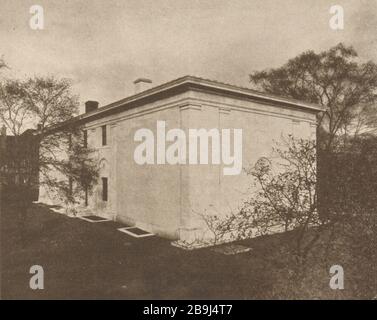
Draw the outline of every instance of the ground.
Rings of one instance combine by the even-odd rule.
[[[26,217],[20,216],[14,208],[3,208],[1,212],[1,293],[3,299],[84,299],[102,298],[133,299],[256,299],[279,298],[342,298],[359,297],[349,276],[345,290],[335,292],[329,288],[329,267],[335,263],[340,264],[346,261],[328,261],[326,265],[313,267],[309,271],[309,277],[298,284],[289,281],[290,270],[285,264],[284,253],[281,249],[285,239],[285,234],[257,238],[241,242],[253,250],[235,255],[225,255],[210,248],[188,251],[172,246],[169,240],[153,237],[136,239],[115,229],[123,225],[113,222],[91,223],[77,218],[73,218],[54,212],[48,206],[33,204],[27,212]],[[31,265],[40,265],[44,268],[45,278],[45,290],[33,290],[29,289],[30,269]]]

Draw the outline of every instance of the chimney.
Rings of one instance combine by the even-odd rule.
[[[98,109],[99,103],[96,101],[86,101],[85,104],[85,113],[87,113],[95,110]]]
[[[139,93],[148,89],[151,88],[152,82],[150,79],[143,78],[139,78],[134,81],[135,89],[135,94]]]
[[[1,134],[0,135],[2,136],[6,136],[7,129],[6,128],[4,124],[1,129]]]

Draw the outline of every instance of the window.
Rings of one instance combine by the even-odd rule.
[[[83,133],[83,140],[84,148],[87,148],[88,141],[88,137],[87,130],[84,130]]]
[[[102,200],[104,201],[108,201],[108,178],[104,177],[102,177]]]
[[[104,125],[100,128],[102,128],[102,146],[106,146],[107,144],[107,130],[106,125]]]

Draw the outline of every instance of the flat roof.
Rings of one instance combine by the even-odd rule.
[[[65,125],[78,122],[84,123],[104,117],[114,113],[120,112],[140,106],[152,101],[154,101],[178,94],[190,90],[200,90],[226,96],[253,100],[270,104],[281,105],[292,108],[301,109],[313,112],[317,112],[324,111],[324,108],[321,106],[289,98],[281,97],[247,88],[193,76],[188,75],[157,86],[109,104],[94,110],[87,113],[81,114],[63,123],[52,126],[49,131],[54,131]]]

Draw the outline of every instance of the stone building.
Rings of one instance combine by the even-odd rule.
[[[278,141],[285,135],[291,134],[296,137],[311,138],[316,139],[316,114],[322,110],[319,106],[262,93],[249,89],[190,76],[186,76],[152,88],[149,79],[138,79],[135,83],[137,88],[135,94],[124,99],[101,107],[94,101],[87,101],[86,112],[75,119],[78,125],[82,125],[88,145],[96,149],[96,155],[100,164],[100,177],[97,185],[88,199],[88,207],[93,213],[132,225],[167,238],[190,241],[203,236],[204,228],[199,213],[203,212],[225,214],[237,208],[244,197],[251,182],[242,169],[226,175],[224,169],[234,165],[222,161],[223,150],[212,150],[215,142],[212,129],[217,129],[222,139],[222,129],[230,129],[230,153],[235,151],[234,129],[242,129],[242,167],[250,166],[262,156],[270,156],[274,141]],[[186,159],[186,163],[168,163],[165,153],[160,150],[162,144],[166,149],[178,140],[168,139],[165,135],[170,129],[180,129],[186,135],[185,150],[190,150],[190,129],[206,129],[208,141],[197,139],[198,158],[208,142],[209,156],[208,165],[205,160],[199,164],[188,163],[189,154],[179,159]],[[136,150],[145,140],[136,138],[136,133],[140,128],[153,133],[154,161],[142,164],[136,158]],[[164,126],[163,142],[158,140],[158,126]],[[210,162],[220,153],[220,160]],[[176,130],[172,132],[172,136],[180,132]],[[223,139],[219,147],[224,147]]]

